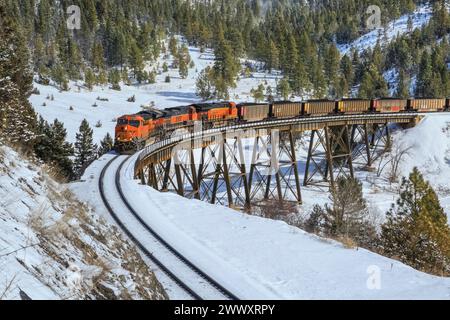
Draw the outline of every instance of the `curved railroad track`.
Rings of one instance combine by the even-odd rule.
[[[216,299],[239,300],[239,298],[191,262],[187,257],[183,255],[158,234],[154,229],[145,222],[132,206],[125,196],[121,184],[121,172],[125,164],[131,156],[124,157],[116,156],[108,162],[102,171],[99,180],[99,189],[102,200],[109,213],[115,221],[126,234],[146,256],[149,259],[177,286],[195,300]],[[105,179],[109,174],[113,174],[113,186],[105,184]],[[130,224],[138,226],[142,232],[133,233],[130,228]],[[114,172],[111,168],[121,158],[125,159],[118,165]],[[158,252],[158,257],[153,253],[149,251],[150,243],[153,250]],[[115,190],[106,191],[106,188],[111,188]]]

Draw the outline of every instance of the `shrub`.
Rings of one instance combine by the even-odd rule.
[[[450,228],[447,222],[447,217],[440,203],[436,193],[417,168],[414,168],[408,179],[404,178],[400,189],[398,201],[387,214],[387,221],[382,227],[382,232],[380,240],[380,248],[385,255],[395,258],[420,270],[440,275],[450,275]]]

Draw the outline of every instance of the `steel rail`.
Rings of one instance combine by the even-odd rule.
[[[239,300],[239,298],[208,275],[190,261],[172,246],[142,219],[127,199],[121,185],[121,172],[123,167],[130,157],[127,157],[120,165],[115,175],[115,186],[123,203],[130,212],[141,225],[166,249],[172,254],[188,268],[228,299],[233,300]],[[146,249],[144,245],[137,239],[118,217],[107,200],[104,191],[103,182],[106,172],[111,165],[118,157],[117,156],[109,162],[102,172],[99,183],[99,187],[102,199],[111,215],[119,226],[120,226],[129,237],[144,253],[152,261],[173,281],[191,296],[195,299],[200,300],[204,299],[198,294],[170,270],[165,265]]]
[[[202,300],[201,296],[199,295],[179,278],[170,270],[145,247],[132,233],[124,224],[119,218],[108,201],[104,189],[104,178],[107,171],[114,161],[116,161],[119,157],[118,155],[108,162],[108,163],[103,169],[100,176],[99,181],[99,189],[102,200],[109,213],[116,223],[123,231],[128,237],[145,255],[148,258],[157,266],[175,283],[190,296],[196,300]]]

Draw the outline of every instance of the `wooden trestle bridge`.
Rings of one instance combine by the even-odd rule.
[[[411,112],[398,113],[343,115],[263,121],[207,130],[195,130],[175,133],[149,146],[140,154],[135,166],[135,176],[143,183],[163,192],[172,190],[181,196],[237,208],[248,208],[263,200],[293,201],[302,204],[302,187],[315,184],[326,185],[333,189],[336,181],[341,175],[354,177],[354,165],[370,167],[377,158],[391,146],[390,124],[415,125],[420,119],[420,114]],[[306,163],[298,161],[299,137],[310,138]]]

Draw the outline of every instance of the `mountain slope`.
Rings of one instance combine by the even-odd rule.
[[[124,240],[120,232],[100,218],[89,208],[78,201],[72,193],[56,182],[43,170],[8,147],[0,146],[0,299],[22,299],[27,296],[32,299],[164,299],[168,296],[132,244]]]

